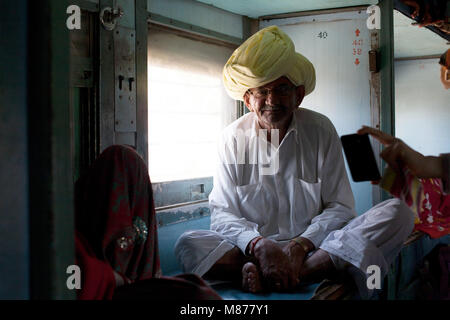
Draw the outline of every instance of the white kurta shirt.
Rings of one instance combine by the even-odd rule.
[[[214,186],[209,198],[211,213],[211,230],[218,232],[244,252],[249,242],[259,235],[278,241],[288,240],[301,235],[310,240],[317,248],[330,232],[341,228],[356,215],[353,196],[345,169],[339,138],[333,125],[327,117],[311,110],[300,108],[294,112],[293,119],[276,152],[271,154],[271,164],[277,156],[280,166],[271,174],[262,174],[261,165],[248,160],[255,157],[258,149],[255,145],[260,128],[255,112],[248,113],[228,126],[224,131],[219,149],[220,163],[214,179]],[[239,157],[237,136],[240,129],[250,134],[245,140],[245,161],[241,161]]]

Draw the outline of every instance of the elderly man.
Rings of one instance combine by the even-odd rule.
[[[232,123],[224,131],[219,154],[221,161],[214,179],[214,187],[209,197],[211,212],[211,230],[186,231],[176,243],[175,252],[185,271],[211,278],[241,279],[244,291],[256,292],[267,290],[288,290],[306,280],[318,280],[336,271],[347,270],[354,278],[362,297],[367,297],[371,294],[366,285],[367,267],[374,264],[380,267],[381,277],[387,272],[389,263],[394,259],[413,227],[413,214],[399,200],[390,200],[382,203],[355,219],[354,200],[345,169],[340,141],[333,125],[324,115],[299,107],[305,95],[311,93],[315,86],[315,73],[313,65],[303,56],[295,51],[294,44],[286,34],[274,25],[256,33],[235,50],[223,69],[224,86],[231,97],[245,102],[251,112]],[[269,141],[269,163],[251,160],[260,158],[262,141]],[[267,164],[273,169],[267,171]],[[243,140],[241,132],[246,132]]]

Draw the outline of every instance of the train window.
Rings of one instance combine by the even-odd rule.
[[[184,36],[157,26],[150,26],[148,41],[148,117],[149,174],[153,183],[170,182],[176,186],[173,181],[183,181],[189,190],[193,189],[202,191],[208,183],[197,179],[213,176],[217,161],[217,139],[224,127],[236,119],[237,110],[235,101],[228,97],[222,83],[222,69],[234,48],[206,42]],[[172,202],[188,202],[194,199],[188,198],[161,203],[160,205],[174,204]],[[194,184],[185,183],[192,180]]]

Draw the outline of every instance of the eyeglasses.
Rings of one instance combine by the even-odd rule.
[[[254,96],[254,97],[259,99],[266,98],[268,95],[271,91],[273,95],[282,96],[280,97],[288,96],[290,92],[293,88],[296,88],[293,86],[286,85],[282,85],[272,89],[265,88],[255,89],[253,90],[249,89],[248,92]]]

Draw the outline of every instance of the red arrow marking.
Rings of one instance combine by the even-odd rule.
[[[359,65],[360,62],[358,58],[356,58],[355,63],[357,65]]]
[[[360,30],[358,29],[355,30],[356,37],[358,37],[360,33]]]

